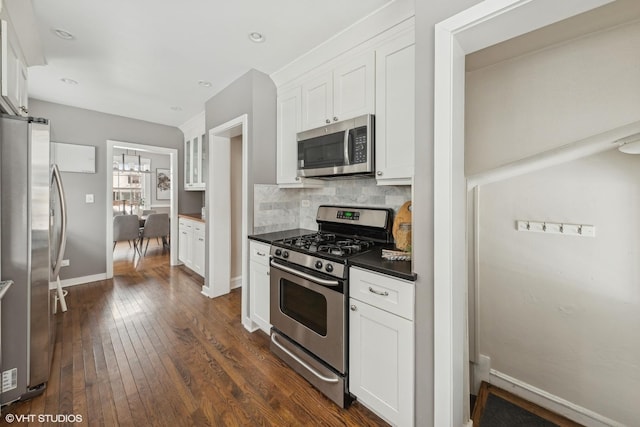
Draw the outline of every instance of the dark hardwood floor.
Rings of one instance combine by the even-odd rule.
[[[261,332],[250,333],[243,328],[240,319],[240,291],[236,290],[225,296],[210,300],[201,294],[202,279],[184,267],[169,267],[169,254],[151,241],[146,258],[135,256],[125,243],[119,243],[114,255],[114,279],[68,288],[68,312],[57,314],[57,333],[50,381],[44,394],[27,401],[15,403],[2,409],[2,425],[28,425],[24,423],[7,424],[5,414],[74,414],[82,416],[83,422],[75,424],[51,423],[51,425],[152,426],[381,426],[387,424],[356,401],[348,410],[339,408],[269,352],[269,338]],[[30,425],[43,425],[36,419]]]

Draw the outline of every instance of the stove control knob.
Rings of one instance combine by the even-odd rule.
[[[282,255],[282,257],[286,259],[287,258],[289,257],[289,253],[288,251],[284,251]]]
[[[333,265],[331,264],[327,264],[325,268],[326,271],[330,273],[334,270]]]
[[[317,262],[316,260],[315,266],[317,269],[321,269],[323,265],[323,263],[322,262],[318,260]]]
[[[278,256],[282,255],[282,250],[280,249],[276,249],[275,251],[275,255]]]

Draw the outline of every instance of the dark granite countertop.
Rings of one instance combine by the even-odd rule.
[[[382,247],[377,247],[372,250],[359,255],[354,256],[349,259],[349,264],[352,266],[356,266],[410,281],[416,281],[417,275],[411,269],[412,261],[393,261],[382,259]]]
[[[269,244],[275,241],[283,239],[288,238],[294,237],[306,234],[312,234],[317,232],[314,230],[303,229],[297,228],[299,229],[293,229],[281,231],[260,234],[256,235],[251,235],[247,238]]]

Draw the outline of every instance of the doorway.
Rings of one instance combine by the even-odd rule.
[[[107,140],[106,170],[108,171],[106,182],[106,208],[107,212],[106,231],[106,274],[107,278],[113,278],[113,219],[114,213],[113,202],[114,182],[112,173],[113,165],[114,153],[120,153],[124,150],[134,151],[142,157],[147,153],[150,157],[153,153],[168,156],[169,156],[169,173],[170,181],[175,185],[170,185],[169,194],[169,204],[170,232],[171,236],[178,236],[178,223],[177,216],[178,210],[177,149],[153,146],[120,141]],[[178,265],[178,251],[174,250],[170,252],[170,265]],[[149,168],[152,169],[149,178],[151,181],[155,177],[153,173],[154,169],[153,163]],[[140,201],[133,206],[129,203],[129,211],[133,208],[139,209]],[[153,188],[154,183],[150,182],[150,187]],[[146,201],[143,205],[151,204]]]
[[[435,30],[434,131],[434,340],[434,390],[434,425],[471,425],[469,397],[469,350],[466,338],[468,324],[467,309],[467,188],[464,170],[464,91],[465,55],[605,4],[611,0],[570,1],[558,8],[555,2],[540,1],[507,0],[499,2],[484,1],[436,25]]]
[[[248,292],[248,236],[252,228],[248,220],[254,216],[249,197],[252,193],[249,187],[248,115],[245,114],[209,130],[209,175],[207,185],[206,203],[209,219],[207,223],[208,250],[205,280],[202,293],[211,298],[229,293],[232,287],[242,286],[242,297],[241,320],[246,329],[252,329],[249,317]]]

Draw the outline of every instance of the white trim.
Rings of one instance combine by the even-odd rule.
[[[107,276],[104,272],[99,274],[97,274],[79,277],[62,280],[60,281],[63,288],[75,286],[105,280],[107,280]],[[57,289],[57,282],[50,282],[50,290]]]
[[[564,416],[587,427],[624,427],[624,425],[611,419],[559,397],[491,368],[490,373],[490,383],[538,405]]]
[[[412,18],[415,13],[414,0],[394,0],[380,7],[307,52],[269,75],[278,88],[289,85],[300,76],[308,72],[321,72],[321,68],[352,47],[358,48],[367,46],[372,40],[406,20]],[[350,54],[356,52],[350,50]]]
[[[173,148],[168,148],[114,140],[107,140],[107,152],[105,161],[106,169],[106,278],[113,278],[113,213],[112,202],[113,182],[112,173],[113,151],[114,147],[133,149],[139,151],[156,153],[170,155],[170,160],[171,180],[173,185],[171,185],[170,214],[171,228],[170,232],[172,237],[178,236],[178,189],[179,185],[178,172],[178,150]],[[170,252],[170,266],[179,265],[177,237],[172,240],[172,249]]]
[[[236,276],[231,279],[230,287],[231,289],[235,289],[242,286],[242,276]]]
[[[463,384],[469,364],[460,355],[465,354],[467,345],[465,333],[467,320],[466,301],[467,276],[465,272],[467,247],[465,236],[466,228],[466,185],[464,171],[464,79],[465,55],[610,2],[612,0],[565,0],[561,2],[554,0],[487,0],[435,25],[434,131],[434,380],[434,426],[461,426],[469,421],[469,399],[464,394],[467,385]]]
[[[201,130],[206,128],[205,121],[205,109],[178,127],[183,133],[186,139],[195,133],[196,134],[192,136],[200,136],[199,133]]]
[[[230,270],[231,261],[230,256],[231,239],[230,230],[231,219],[230,204],[230,148],[231,138],[242,135],[242,230],[241,234],[242,244],[242,272],[241,321],[246,329],[251,330],[253,324],[249,318],[248,281],[248,236],[252,231],[252,226],[249,222],[249,218],[253,218],[253,204],[249,196],[253,194],[249,186],[249,161],[250,157],[248,115],[244,114],[212,129],[208,132],[209,154],[209,173],[207,185],[207,201],[208,217],[216,220],[207,221],[208,249],[208,260],[205,281],[202,293],[212,298],[229,293],[231,285]]]

